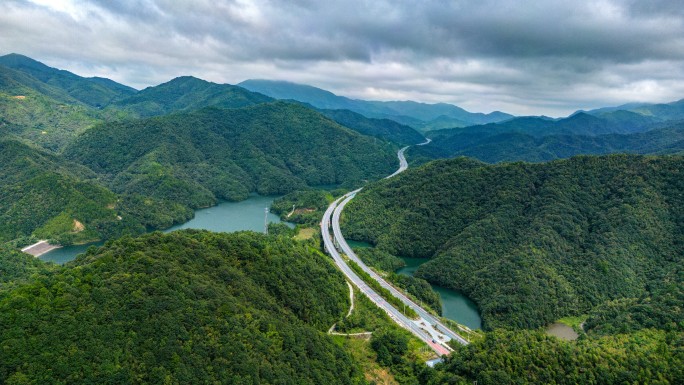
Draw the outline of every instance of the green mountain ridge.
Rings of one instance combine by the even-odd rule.
[[[195,110],[210,106],[222,108],[238,108],[272,101],[272,99],[264,95],[248,91],[240,87],[226,84],[217,84],[189,76],[182,76],[162,84],[147,88],[125,99],[116,102],[111,105],[110,110],[121,110],[135,117],[148,117]]]
[[[99,121],[97,112],[70,96],[65,91],[42,82],[26,74],[0,65],[0,136],[12,136],[24,139],[48,149],[55,151],[59,150],[70,140],[78,134]]]
[[[410,101],[395,101],[383,102],[352,99],[336,95],[328,91],[307,85],[283,81],[251,79],[239,83],[238,86],[279,99],[291,99],[310,104],[317,108],[324,109],[335,109],[350,110],[370,118],[391,119],[403,124],[419,129],[423,128],[429,122],[436,119],[443,120],[447,117],[458,122],[466,122],[470,125],[501,121],[513,117],[511,115],[496,111],[489,114],[477,113],[471,113],[459,107],[445,103],[429,104]]]
[[[460,133],[447,136],[435,137],[435,142],[421,148],[411,149],[411,153],[434,157],[446,157],[467,156],[491,163],[510,161],[520,161],[539,162],[565,158],[581,154],[590,155],[599,155],[611,153],[652,154],[676,154],[684,150],[684,122],[662,123],[663,128],[655,128],[649,131],[626,134],[608,134],[592,136],[584,135],[552,135],[537,137],[520,132],[505,132],[486,135],[464,131]]]
[[[140,238],[123,238],[87,253],[75,261],[50,273],[33,275],[26,283],[0,293],[0,383],[13,384],[26,383],[77,384],[108,383],[233,383],[364,384],[362,373],[352,358],[323,331],[343,315],[349,305],[347,290],[343,277],[324,257],[291,240],[252,233],[219,234],[207,232],[184,231],[167,234],[153,233]]]
[[[376,137],[404,145],[411,145],[424,142],[426,138],[411,127],[398,123],[390,119],[380,119],[368,118],[362,115],[349,110],[318,110],[324,115],[344,126],[352,129],[364,135]]]
[[[648,296],[664,280],[683,285],[677,276],[671,276],[684,254],[684,204],[682,198],[684,158],[613,155],[600,157],[580,157],[540,164],[517,163],[489,165],[462,158],[434,162],[365,188],[345,209],[343,228],[350,238],[370,242],[385,251],[402,256],[432,258],[418,269],[417,275],[439,285],[463,291],[479,305],[485,328],[537,328],[565,316],[587,313],[611,300]]]
[[[98,78],[85,78],[74,74],[68,71],[55,69],[35,60],[19,54],[10,54],[0,57],[0,65],[26,73],[48,85],[63,90],[69,95],[75,99],[83,103],[93,107],[102,107],[116,100],[132,94],[137,91],[133,88],[120,84],[108,79]]]
[[[251,191],[264,195],[282,194],[308,186],[339,184],[355,185],[364,180],[379,178],[390,173],[396,165],[395,146],[385,142],[377,142],[339,125],[320,114],[302,106],[280,102],[274,102],[237,109],[208,108],[198,111],[141,120],[100,125],[83,134],[64,151],[66,158],[85,165],[97,173],[106,184],[118,193],[135,193],[179,203],[192,208],[214,205],[218,199],[235,200],[245,199]]]
[[[55,238],[64,243],[92,240],[121,233],[128,230],[133,232],[145,230],[140,225],[118,219],[119,212],[115,208],[119,199],[115,194],[93,182],[95,175],[84,167],[70,163],[56,156],[15,141],[1,140],[0,145],[0,223],[0,243],[23,237]],[[84,227],[78,230],[77,221]]]

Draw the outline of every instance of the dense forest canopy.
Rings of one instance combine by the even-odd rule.
[[[194,208],[212,205],[219,199],[236,200],[245,199],[252,191],[265,195],[282,194],[313,185],[346,184],[350,186],[389,174],[396,164],[395,147],[389,143],[373,140],[341,126],[318,113],[300,105],[277,102],[238,109],[207,108],[196,112],[98,126],[82,135],[64,151],[67,158],[90,167],[116,192],[139,193],[152,197],[169,200]]]
[[[117,112],[122,111],[127,115],[133,117],[146,117],[164,115],[175,112],[191,111],[210,106],[221,108],[237,108],[272,101],[272,99],[264,95],[248,91],[240,87],[226,84],[219,84],[210,82],[190,76],[182,76],[157,86],[147,88],[122,100],[117,101],[108,106],[108,112]]]
[[[435,283],[463,291],[477,302],[481,310],[485,327],[534,328],[547,324],[563,316],[585,313],[612,300],[623,298],[639,298],[654,293],[663,281],[681,285],[681,277],[674,274],[684,255],[684,159],[680,157],[649,157],[615,155],[600,157],[581,157],[541,164],[514,163],[491,166],[467,159],[436,161],[417,169],[410,169],[397,177],[379,182],[364,190],[349,204],[344,214],[344,231],[350,238],[371,242],[381,249],[400,256],[432,258],[419,269],[417,275]]]
[[[254,383],[345,384],[362,383],[361,373],[346,353],[322,332],[344,314],[349,304],[347,289],[341,274],[319,254],[294,241],[251,233],[218,234],[184,230],[166,235],[155,233],[135,239],[123,238],[98,249],[93,249],[68,266],[32,277],[28,282],[0,294],[0,383],[14,384],[33,383],[69,384],[92,383]]]
[[[684,122],[668,122],[650,126],[650,130],[644,132],[626,133],[613,133],[597,135],[567,133],[562,135],[550,130],[546,135],[534,135],[523,129],[501,130],[472,127],[460,130],[445,130],[433,133],[433,143],[427,146],[418,147],[410,150],[411,156],[444,157],[469,156],[486,162],[495,163],[505,161],[523,161],[538,162],[571,157],[580,154],[593,154],[597,155],[613,153],[656,154],[684,154]]]
[[[79,240],[98,239],[105,227],[121,229],[128,224],[118,220],[116,210],[117,196],[107,189],[87,180],[94,177],[93,173],[83,167],[74,165],[48,153],[15,141],[0,140],[0,219],[0,243],[34,234],[42,238],[51,238],[61,236],[66,240]]]

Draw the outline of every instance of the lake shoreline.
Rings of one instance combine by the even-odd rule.
[[[161,231],[165,233],[183,229],[201,229],[218,232],[252,231],[259,232],[264,232],[265,223],[287,223],[289,227],[294,225],[281,221],[279,217],[272,213],[265,213],[265,208],[270,208],[272,202],[280,196],[263,196],[254,194],[242,201],[221,201],[216,205],[194,211],[192,218],[185,222],[173,225],[163,230],[154,230],[146,232]],[[88,247],[103,245],[103,241],[76,245],[51,250],[41,255],[41,260],[64,264],[74,259],[77,255],[86,251]]]

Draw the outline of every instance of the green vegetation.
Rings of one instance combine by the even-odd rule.
[[[135,93],[134,89],[104,78],[84,78],[70,72],[49,67],[44,64],[22,55],[14,54],[11,54],[0,57],[0,66],[4,66],[26,74],[46,85],[62,92],[81,103],[94,107],[102,107],[114,101]]]
[[[397,309],[402,311],[405,316],[416,320],[419,316],[412,308],[406,308],[404,304],[387,289],[383,287],[357,264],[353,261],[349,260],[347,263],[356,274],[377,293],[391,305]]]
[[[674,154],[684,150],[684,126],[681,122],[663,123],[655,123],[654,119],[629,112],[613,112],[614,115],[627,114],[618,120],[581,114],[559,121],[551,121],[539,118],[518,118],[505,123],[437,131],[427,134],[435,139],[430,145],[412,148],[411,154],[432,157],[446,157],[467,156],[491,163],[520,160],[538,162],[570,157],[581,154],[592,154],[599,155],[613,153],[658,154]]]
[[[538,328],[563,317],[587,313],[613,300],[639,298],[656,312],[670,303],[651,300],[662,290],[672,291],[675,304],[683,279],[671,273],[682,263],[684,218],[684,176],[684,159],[680,157],[615,156],[581,157],[544,164],[515,163],[492,166],[465,159],[434,162],[365,188],[346,208],[343,226],[350,238],[369,242],[392,254],[411,257],[432,257],[431,261],[420,267],[416,275],[442,286],[462,291],[476,302],[481,310],[485,328]],[[644,325],[661,327],[672,320],[664,316]]]
[[[306,225],[315,225],[320,223],[323,214],[329,205],[334,199],[332,194],[323,190],[304,190],[297,191],[287,194],[282,197],[275,199],[271,207],[271,211],[280,216],[281,220]]]
[[[563,317],[557,321],[561,323],[571,327],[575,329],[577,329],[581,328],[582,323],[586,321],[588,316],[586,315],[581,315],[579,316],[571,316]]]
[[[271,235],[284,236],[290,238],[294,237],[298,231],[290,227],[283,223],[268,223],[268,234]]]
[[[15,141],[0,141],[0,222],[0,242],[31,236],[44,239],[53,239],[63,244],[86,241],[128,233],[139,233],[145,230],[134,217],[127,215],[121,219],[117,216],[124,215],[117,210],[118,198],[114,193],[86,179],[94,176],[89,170],[72,164],[50,154]]]
[[[0,382],[7,384],[42,383],[60,384],[103,383],[259,383],[346,384],[363,383],[362,373],[348,355],[323,333],[348,307],[347,287],[341,274],[325,259],[294,241],[281,237],[268,237],[253,233],[218,234],[195,231],[180,231],[165,235],[154,233],[136,239],[124,238],[89,251],[67,266],[50,273],[34,276],[27,283],[0,294]]]
[[[64,92],[27,75],[0,65],[0,137],[12,136],[30,141],[48,149],[58,150],[63,147],[79,133],[96,124],[99,120],[94,110],[72,98]]]
[[[431,104],[420,103],[411,101],[390,101],[386,102],[351,99],[336,95],[328,91],[311,86],[283,81],[251,79],[238,84],[240,86],[255,92],[261,93],[277,99],[294,100],[309,104],[320,109],[347,110],[372,118],[383,119],[387,118],[420,130],[448,121],[453,123],[452,127],[459,125],[469,125],[503,121],[512,117],[511,115],[496,111],[489,114],[472,113],[453,105],[443,103]]]
[[[385,312],[372,303],[365,295],[355,289],[355,306],[350,316],[337,323],[336,331],[342,333],[372,332],[371,340],[337,337],[356,359],[363,369],[367,380],[372,383],[393,384],[421,384],[420,377],[430,369],[423,363],[428,359],[434,358],[434,354],[430,348],[407,331],[401,328],[392,321]]]
[[[406,265],[403,260],[387,252],[377,248],[371,247],[365,248],[354,248],[355,254],[367,265],[384,272],[393,272]]]
[[[54,268],[54,265],[48,264],[32,256],[4,246],[0,246],[0,292],[25,282],[35,274],[44,274]]]
[[[403,291],[411,297],[417,302],[422,303],[434,310],[437,314],[441,314],[442,309],[439,294],[435,292],[427,281],[423,279],[394,273],[398,269],[405,266],[405,262],[401,259],[377,248],[370,247],[368,248],[355,248],[354,251],[359,258],[367,265],[382,273],[385,279]]]
[[[678,384],[684,379],[684,351],[682,347],[683,335],[651,330],[645,330],[632,334],[611,336],[596,339],[586,338],[571,343],[533,331],[498,331],[486,333],[485,338],[466,347],[455,346],[456,352],[449,356],[444,364],[437,366],[436,371],[426,372],[423,384],[453,384],[470,385],[476,381],[480,385],[519,384]]]
[[[149,87],[125,99],[116,102],[107,108],[107,112],[112,113],[123,112],[130,117],[148,117],[162,115],[177,112],[197,110],[209,106],[223,108],[239,108],[272,101],[269,97],[261,94],[250,92],[240,87],[226,84],[217,84],[189,76],[183,76],[154,87]]]
[[[224,109],[208,108],[195,112],[98,126],[81,135],[65,152],[66,157],[91,168],[117,193],[138,194],[195,208],[213,205],[220,199],[231,200],[243,200],[252,192],[267,195],[281,194],[316,185],[344,184],[350,186],[388,174],[395,165],[394,147],[385,143],[376,144],[370,139],[340,126],[312,110],[298,105],[276,102],[238,109]]]
[[[438,293],[435,292],[426,280],[420,278],[389,272],[385,278],[395,286],[401,289],[410,296],[413,297],[416,302],[426,306],[434,311],[436,314],[441,315],[442,311],[441,301]]]
[[[668,273],[660,280],[650,283],[651,287],[637,298],[621,298],[601,304],[592,310],[585,324],[585,330],[596,335],[601,335],[632,332],[644,328],[656,328],[668,331],[684,331],[684,278],[684,270],[681,264]]]
[[[360,114],[347,110],[320,110],[321,113],[342,125],[358,131],[362,134],[387,140],[403,145],[411,145],[424,142],[426,138],[411,127],[401,124],[389,119],[378,119],[368,118]]]

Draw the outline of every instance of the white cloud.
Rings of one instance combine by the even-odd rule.
[[[412,99],[428,102],[450,102],[475,111],[505,110],[511,113],[565,115],[578,108],[589,108],[634,101],[666,101],[684,98],[684,13],[679,0],[646,2],[627,0],[542,1],[484,0],[479,2],[427,0],[423,1],[353,0],[348,1],[208,0],[92,0],[10,0],[0,3],[0,51],[22,53],[53,66],[65,68],[86,76],[104,76],[138,88],[157,84],[181,75],[192,75],[212,81],[236,83],[247,78],[272,78],[312,84],[350,97],[380,99]]]

